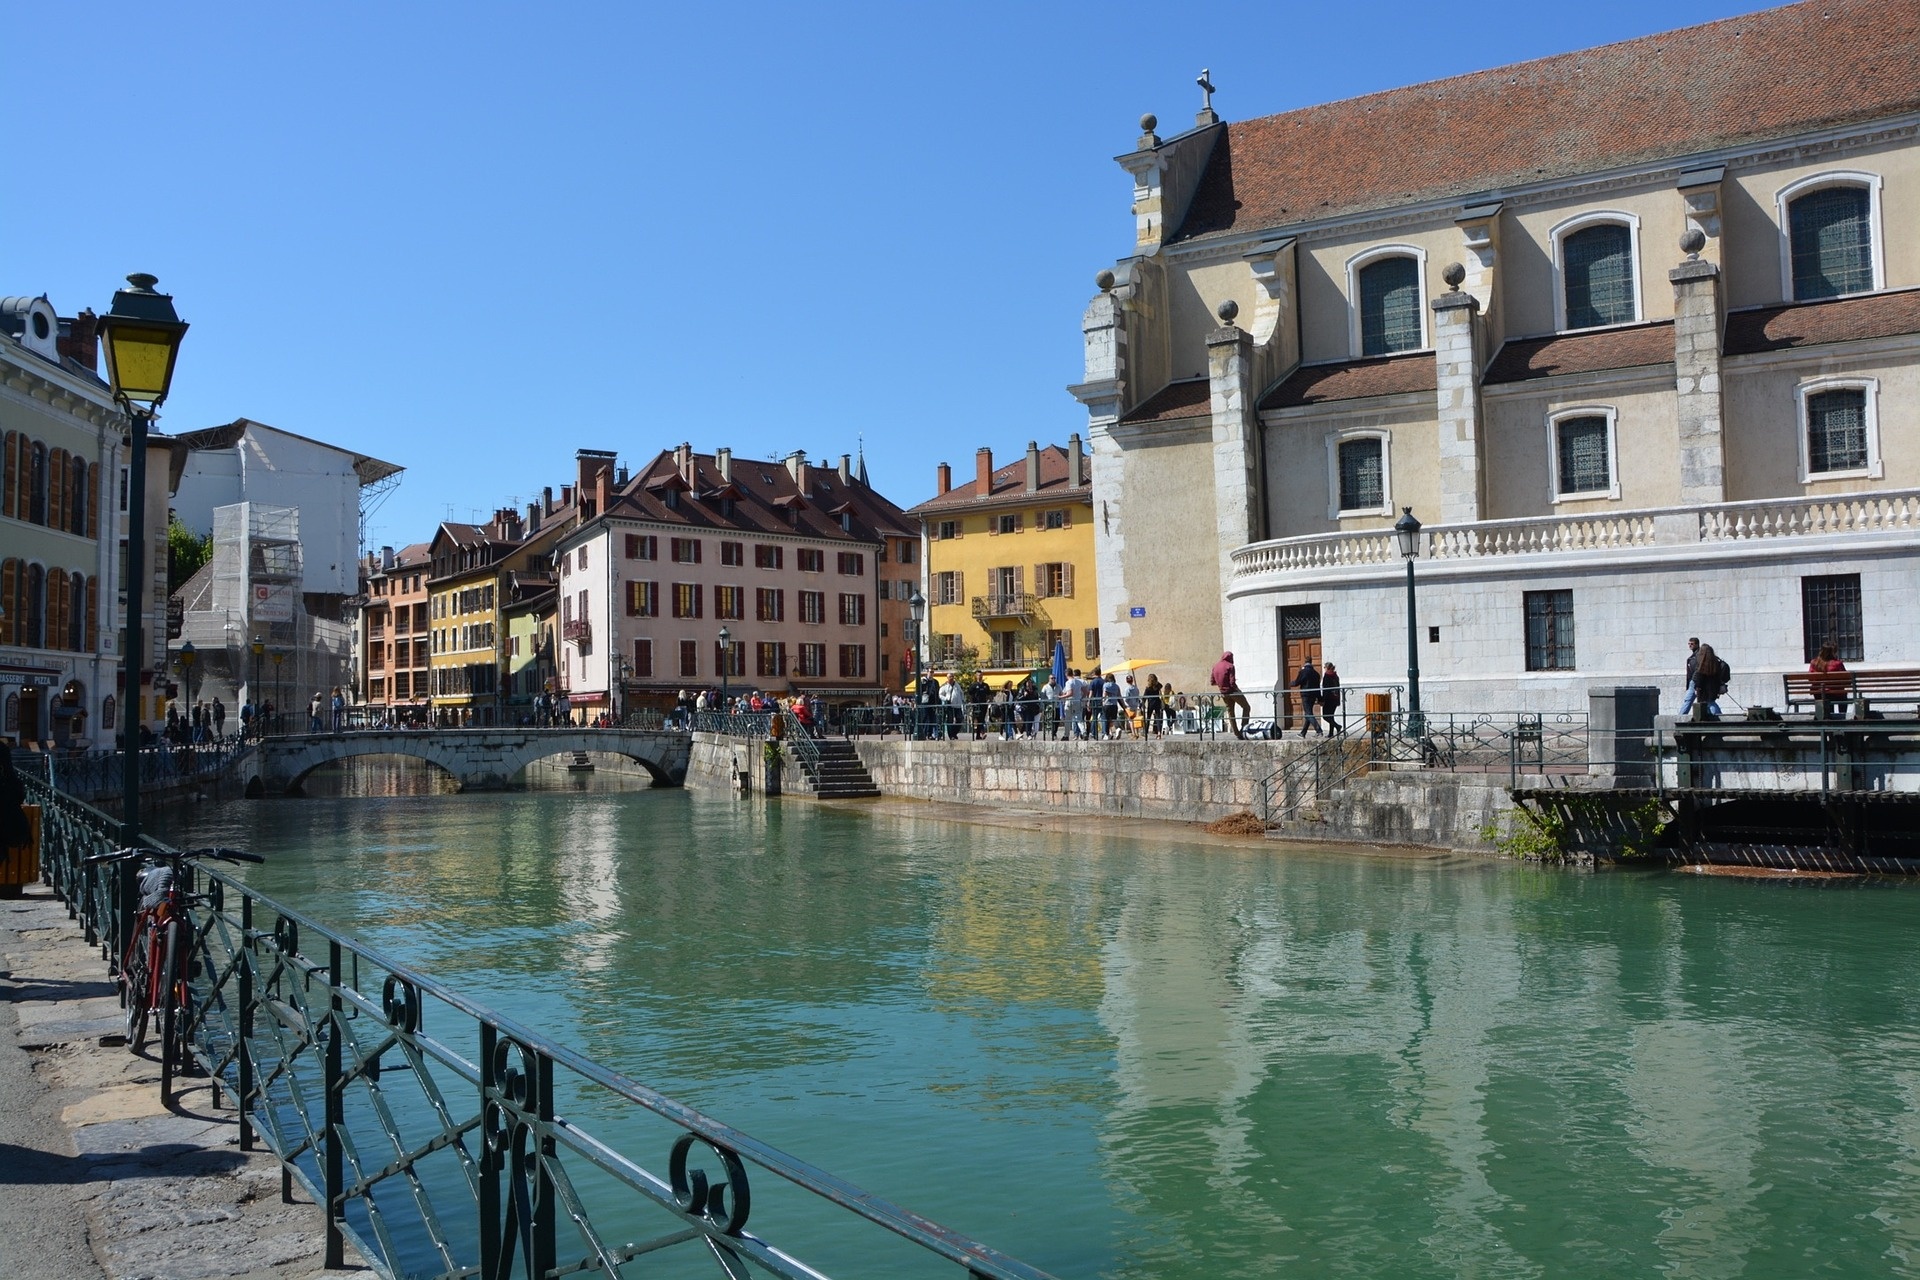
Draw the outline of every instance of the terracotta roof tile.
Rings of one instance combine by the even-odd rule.
[[[1210,380],[1204,378],[1177,381],[1170,383],[1123,417],[1122,421],[1131,424],[1186,419],[1210,416]]]
[[[1339,363],[1300,367],[1262,400],[1259,409],[1266,410],[1403,393],[1435,391],[1437,384],[1436,358],[1432,352],[1418,352]]]
[[[1511,383],[1562,375],[1672,363],[1675,351],[1671,321],[1511,341],[1505,344],[1490,364],[1483,380],[1486,384]]]
[[[1847,341],[1920,333],[1920,288],[1894,292],[1777,306],[1731,313],[1727,319],[1725,354],[1741,355]]]
[[[1920,110],[1920,5],[1911,0],[1829,0],[1786,7],[1586,50],[1231,124],[1217,143],[1176,240],[1271,228],[1414,201],[1471,194],[1662,159],[1688,158],[1739,145]]]
[[[1061,499],[1085,500],[1091,497],[1091,459],[1083,456],[1083,474],[1089,480],[1076,488],[1068,484],[1068,457],[1063,447],[1050,445],[1040,449],[1040,486],[1031,496],[1026,490],[1026,457],[1024,451],[1013,461],[995,469],[989,477],[990,492],[984,502],[977,492],[978,479],[956,486],[946,493],[927,500],[908,510],[907,515],[913,515],[959,507],[981,507],[1000,501],[1050,500]]]
[[[895,503],[857,480],[842,482],[835,468],[809,464],[808,491],[798,503],[799,488],[784,462],[735,457],[729,462],[733,489],[737,494],[730,516],[717,497],[724,484],[714,454],[693,454],[691,488],[670,508],[664,498],[673,485],[661,483],[678,473],[674,450],[665,450],[635,474],[610,505],[610,516],[716,531],[811,537],[852,542],[869,542],[883,536],[912,537],[918,533]],[[852,529],[847,531],[830,509],[851,503]]]

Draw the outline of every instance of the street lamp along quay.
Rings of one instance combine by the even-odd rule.
[[[1409,694],[1408,701],[1409,720],[1408,733],[1417,737],[1424,730],[1420,696],[1417,636],[1417,618],[1414,565],[1422,550],[1420,535],[1422,526],[1409,507],[1403,507],[1403,515],[1393,527],[1400,553],[1406,561],[1407,575],[1407,630]]]
[[[721,699],[720,711],[724,715],[729,711],[728,696],[728,679],[730,670],[731,633],[729,628],[722,626],[717,637],[720,649]]]
[[[122,842],[130,847],[138,843],[139,825],[142,640],[141,621],[146,596],[145,499],[148,434],[170,387],[179,347],[189,326],[178,318],[170,295],[155,292],[156,276],[136,272],[126,277],[130,288],[116,291],[110,311],[99,322],[111,393],[130,419],[124,636]]]
[[[919,738],[922,730],[921,720],[921,709],[924,699],[926,673],[925,669],[924,622],[927,602],[919,587],[915,584],[908,601],[909,611],[914,627],[914,668],[915,674],[914,699],[912,708],[915,740]]]
[[[189,640],[182,643],[178,652],[178,657],[186,678],[186,685],[189,732],[190,738],[193,726],[193,716],[196,705],[194,695],[194,667],[197,655],[194,645]]]
[[[249,690],[249,699],[253,712],[253,722],[251,727],[256,737],[264,737],[263,704],[259,694],[261,682],[260,663],[266,648],[261,636],[255,635],[251,641],[250,647],[253,657],[252,680]]]

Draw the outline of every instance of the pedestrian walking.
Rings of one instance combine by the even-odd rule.
[[[1145,722],[1145,732],[1151,736],[1162,736],[1164,732],[1164,712],[1165,700],[1163,696],[1161,683],[1157,674],[1150,674],[1143,691],[1142,700]]]
[[[1310,655],[1303,660],[1302,666],[1291,683],[1298,690],[1302,717],[1301,737],[1306,736],[1310,731],[1318,735],[1321,731],[1318,715],[1321,675]]]
[[[1341,699],[1341,682],[1339,674],[1331,660],[1322,663],[1319,705],[1326,724],[1328,734],[1338,734],[1344,731],[1339,719]]]
[[[1242,727],[1250,718],[1250,706],[1237,681],[1237,671],[1232,651],[1224,651],[1220,659],[1214,666],[1210,675],[1211,683],[1221,694],[1225,715],[1230,731],[1237,737],[1241,736]],[[1240,714],[1239,720],[1234,719],[1236,707]]]
[[[1695,696],[1689,700],[1692,717],[1697,720],[1704,719],[1718,720],[1722,714],[1718,699],[1726,692],[1731,674],[1729,665],[1718,656],[1710,644],[1702,644],[1695,655],[1691,688]]]
[[[224,738],[224,724],[226,716],[226,708],[220,698],[216,694],[212,704],[212,712],[215,730],[216,740]]]
[[[1684,718],[1689,717],[1697,697],[1697,691],[1695,680],[1701,643],[1698,637],[1689,637],[1687,642],[1689,651],[1685,666],[1683,698],[1679,710],[1679,717]]]

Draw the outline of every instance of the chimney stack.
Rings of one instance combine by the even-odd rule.
[[[1068,450],[1068,485],[1072,488],[1079,488],[1086,484],[1084,458],[1081,437],[1077,432],[1070,435]]]
[[[716,467],[722,484],[731,483],[731,449],[727,447],[716,448]]]
[[[56,338],[56,350],[61,354],[72,358],[91,371],[98,371],[98,323],[96,314],[89,308],[66,321],[68,332]]]
[[[537,533],[540,527],[541,505],[537,501],[526,504],[526,520],[529,537]]]
[[[394,548],[389,545],[383,545],[380,549],[380,558],[379,562],[381,571],[386,572],[391,571],[394,567],[395,555]]]
[[[693,459],[693,453],[689,443],[684,442],[674,450],[675,467],[681,478],[691,487],[694,483],[693,472],[694,468]]]
[[[574,499],[574,486],[570,484],[563,484],[561,488],[561,497],[560,501],[562,507],[572,506]]]
[[[851,484],[851,455],[843,453],[840,458],[837,470],[840,481],[843,485]]]
[[[552,515],[554,510],[554,494],[551,486],[544,486],[542,493],[543,505],[542,509],[544,515]]]
[[[951,469],[949,463],[942,462],[937,465],[937,496],[946,495],[951,489]]]
[[[1036,441],[1029,441],[1026,459],[1026,492],[1031,493],[1037,492],[1040,486],[1040,452]]]
[[[990,496],[993,470],[993,462],[991,448],[983,446],[976,451],[976,498],[984,498]]]
[[[806,456],[804,450],[795,450],[786,457],[786,467],[798,490],[804,494],[807,488],[808,474]]]

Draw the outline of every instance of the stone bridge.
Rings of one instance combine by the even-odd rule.
[[[594,752],[622,755],[637,762],[659,786],[681,786],[686,779],[691,739],[685,732],[579,728],[488,728],[441,730],[376,730],[275,737],[262,740],[247,769],[247,795],[298,795],[303,777],[323,765],[361,756],[406,756],[429,761],[453,777],[463,791],[506,789],[526,766],[549,756]]]

